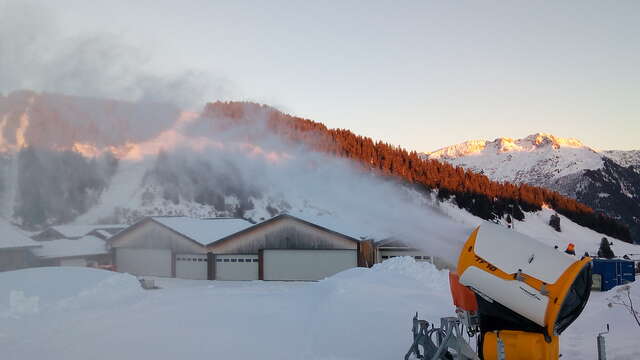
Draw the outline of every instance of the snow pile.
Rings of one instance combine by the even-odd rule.
[[[96,277],[93,270],[79,268],[73,273],[55,268],[38,269],[38,277],[30,271],[18,271],[0,275],[0,289],[20,289],[27,296],[41,296],[41,304],[72,304],[67,299],[78,300],[88,297],[83,306],[68,306],[62,311],[45,311],[41,308],[40,313],[20,318],[4,318],[0,323],[0,346],[3,350],[3,359],[152,359],[199,358],[246,359],[260,357],[266,359],[388,359],[401,357],[409,347],[411,319],[416,311],[431,321],[453,313],[448,292],[443,292],[447,275],[429,264],[416,263],[412,258],[401,258],[379,265],[372,269],[351,269],[319,282],[310,283],[250,282],[231,282],[187,281],[189,285],[150,291],[139,291],[125,301],[120,297],[109,298],[108,292],[124,292],[131,295],[130,283],[109,277]],[[34,287],[36,278],[45,287],[37,291]],[[55,296],[45,296],[49,289],[59,289]],[[94,280],[103,285],[88,285]],[[172,278],[167,284],[180,281]]]
[[[37,314],[39,311],[39,297],[35,296],[30,297],[26,296],[23,291],[11,290],[9,297],[9,310],[5,312],[5,316],[9,316],[18,317],[23,314]],[[2,312],[0,312],[0,317],[2,316]]]
[[[129,296],[143,292],[137,279],[131,275],[111,272],[97,269],[72,267],[46,267],[20,270],[0,273],[0,318],[13,317],[18,318],[24,315],[33,315],[50,311],[75,309],[80,308],[93,308],[112,304]]]
[[[376,273],[391,273],[404,276],[424,283],[428,283],[437,284],[441,282],[448,283],[448,271],[434,271],[434,265],[427,262],[418,262],[412,257],[404,256],[402,257],[395,257],[378,264],[376,264],[370,269]]]

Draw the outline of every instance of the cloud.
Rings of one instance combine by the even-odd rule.
[[[162,102],[190,108],[199,107],[206,101],[223,97],[231,86],[230,82],[201,70],[191,69],[170,74],[159,74],[149,70],[152,59],[156,56],[151,49],[139,44],[130,44],[117,35],[101,32],[65,37],[61,35],[54,10],[40,3],[10,1],[0,3],[0,92],[4,93],[21,89],[142,102]]]

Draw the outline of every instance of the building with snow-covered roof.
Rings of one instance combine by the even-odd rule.
[[[93,235],[104,240],[105,240],[111,237],[128,226],[124,224],[97,224],[95,225],[64,225],[52,226],[37,234],[32,236],[32,239],[39,241],[45,241],[61,239],[78,239],[87,235]]]
[[[29,250],[39,247],[39,243],[31,239],[19,229],[4,220],[0,220],[0,271],[13,270],[30,266],[33,262],[32,256]]]
[[[109,265],[111,262],[110,252],[107,248],[105,240],[92,235],[87,235],[77,239],[60,239],[40,242],[40,247],[32,249],[32,253],[38,260],[39,265],[46,266],[90,266]]]
[[[387,238],[375,242],[376,255],[376,262],[381,262],[395,257],[406,256],[412,257],[417,261],[424,261],[429,262],[435,265],[439,268],[445,268],[450,266],[439,258],[428,254],[425,251],[412,246],[401,240],[394,238]]]
[[[232,218],[198,219],[183,217],[148,217],[117,234],[109,241],[117,270],[141,276],[155,276],[194,279],[241,280],[317,280],[362,263],[372,265],[375,259],[362,260],[359,251],[362,243],[354,238],[287,214],[277,216],[255,225],[245,220]]]

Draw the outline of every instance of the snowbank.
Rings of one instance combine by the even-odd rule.
[[[134,278],[124,275],[116,278],[99,276],[86,269],[45,268],[4,274],[0,279],[0,294],[5,302],[11,290],[23,291],[26,297],[38,296],[42,304],[54,304],[65,311],[57,311],[55,317],[41,308],[39,313],[19,318],[8,317],[0,321],[0,346],[3,350],[3,359],[152,359],[199,358],[246,359],[260,357],[266,359],[388,359],[401,357],[409,346],[411,319],[416,311],[428,319],[437,320],[440,316],[452,314],[448,291],[444,292],[446,275],[429,264],[416,263],[412,258],[397,258],[370,269],[351,269],[319,282],[308,283],[238,282],[203,281],[197,287],[192,280],[187,287],[180,286],[151,291],[141,291]],[[125,301],[118,297],[105,298],[108,292],[139,293]],[[62,306],[69,304],[68,299],[80,300],[87,293],[83,306]],[[47,295],[48,289],[38,289],[38,282],[59,293]],[[94,286],[112,281],[109,287]],[[98,296],[104,301],[95,301]]]
[[[137,279],[131,275],[90,268],[72,267],[44,267],[5,272],[0,273],[0,318],[13,317],[38,314],[46,311],[71,309],[83,307],[88,308],[108,305],[134,294],[143,292]]]

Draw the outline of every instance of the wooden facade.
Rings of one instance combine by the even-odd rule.
[[[30,252],[29,252],[27,248],[19,248],[15,249],[4,249],[0,250],[0,271],[4,271],[15,270],[25,268],[34,265],[34,259]]]
[[[340,249],[349,249],[358,250],[358,240],[289,215],[280,215],[271,219],[208,245],[207,250],[216,254],[258,254],[261,249],[315,249],[319,250]]]
[[[206,254],[206,247],[202,245],[184,235],[153,220],[153,218],[147,218],[131,226],[115,236],[110,242],[110,247],[114,249],[121,247],[144,249],[166,249],[170,250],[174,253],[183,253]]]

